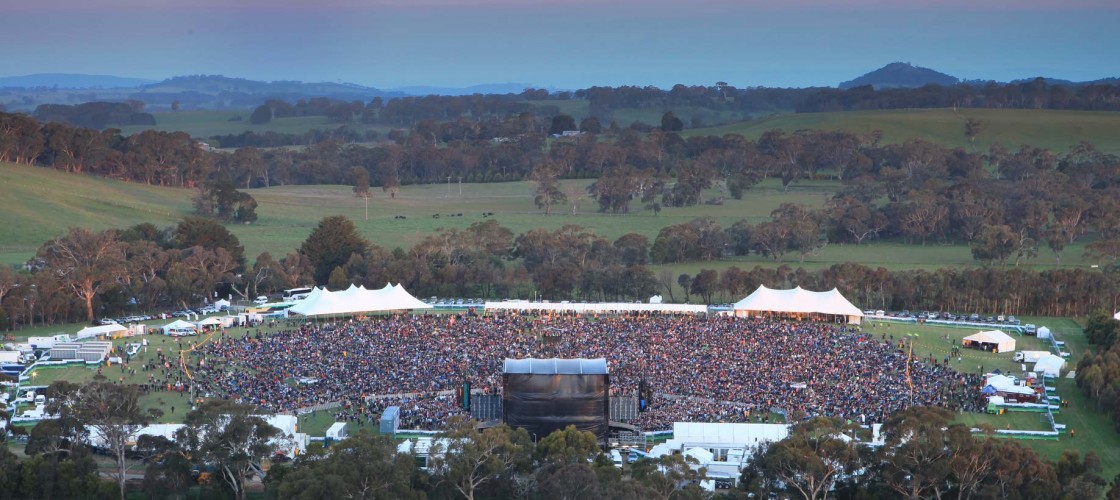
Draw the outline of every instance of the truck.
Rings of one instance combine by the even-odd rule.
[[[1049,351],[1016,351],[1013,358],[1014,362],[1027,363],[1033,363],[1046,356],[1051,354]]]
[[[60,335],[47,336],[29,337],[28,342],[33,349],[50,349],[57,343],[72,341],[71,336],[64,334],[58,334]]]
[[[25,359],[22,353],[18,351],[0,351],[0,364],[21,364],[25,362]]]

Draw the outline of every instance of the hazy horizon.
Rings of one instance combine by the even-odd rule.
[[[518,83],[547,88],[573,89],[599,85],[709,85],[721,80],[738,87],[760,86],[781,87],[833,86],[895,61],[907,62],[962,78],[1005,81],[1040,76],[1079,81],[1120,76],[1120,59],[1113,54],[1120,45],[1120,4],[1103,0],[1077,0],[1060,4],[1039,0],[972,2],[949,0],[929,5],[901,4],[879,0],[857,0],[841,6],[819,0],[737,2],[732,0],[690,2],[558,0],[547,2],[504,0],[451,1],[447,0],[323,0],[313,4],[291,1],[239,0],[234,3],[200,0],[189,6],[164,0],[108,0],[92,4],[70,0],[48,0],[8,7],[18,21],[6,27],[0,50],[6,76],[46,73],[83,73],[158,80],[180,75],[214,74],[265,81],[345,82],[386,89],[412,86],[457,87],[497,83]]]

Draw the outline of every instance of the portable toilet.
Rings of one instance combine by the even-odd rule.
[[[380,421],[380,433],[395,436],[399,429],[400,421],[400,411],[399,406],[390,406],[383,411]]]

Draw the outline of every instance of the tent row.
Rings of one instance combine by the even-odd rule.
[[[421,309],[430,309],[434,306],[427,304],[410,294],[400,285],[387,284],[382,289],[368,290],[363,286],[351,285],[346,291],[334,292],[321,288],[315,288],[307,297],[288,309],[289,313],[305,316],[341,316],[363,313]]]
[[[763,315],[775,315],[798,317],[815,317],[831,321],[840,320],[852,324],[860,324],[863,316],[862,311],[856,307],[835,288],[825,292],[814,292],[797,287],[793,289],[777,290],[760,285],[757,290],[733,305],[734,314],[738,316]]]

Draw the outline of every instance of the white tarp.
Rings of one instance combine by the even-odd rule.
[[[814,292],[797,287],[793,289],[777,290],[760,285],[757,290],[735,304],[733,308],[737,315],[744,316],[754,313],[770,313],[821,314],[847,317],[848,323],[859,324],[863,316],[862,311],[856,307],[835,288],[825,292]]]
[[[116,324],[107,325],[92,327],[87,327],[77,332],[76,339],[85,339],[94,337],[111,335],[113,333],[126,331],[129,329],[122,325]]]
[[[1016,343],[1015,339],[1002,331],[994,330],[977,333],[964,338],[965,344],[970,343],[991,344],[996,346],[996,352],[1000,353],[1014,351]]]
[[[1060,372],[1066,363],[1065,359],[1056,355],[1050,354],[1038,360],[1034,366],[1034,371],[1053,377],[1057,377],[1060,376]]]
[[[319,288],[315,288],[308,297],[296,303],[296,305],[288,309],[290,313],[308,316],[337,315],[346,315],[369,312],[420,309],[426,309],[434,307],[421,301],[410,294],[399,284],[395,286],[388,284],[383,288],[371,291],[361,286],[351,285],[346,291],[334,292]]]
[[[650,304],[644,303],[553,303],[520,301],[486,302],[483,307],[488,311],[499,310],[528,311],[568,312],[587,314],[600,313],[606,314],[632,312],[669,313],[690,313],[695,314],[706,313],[709,308],[705,305],[655,303]]]

